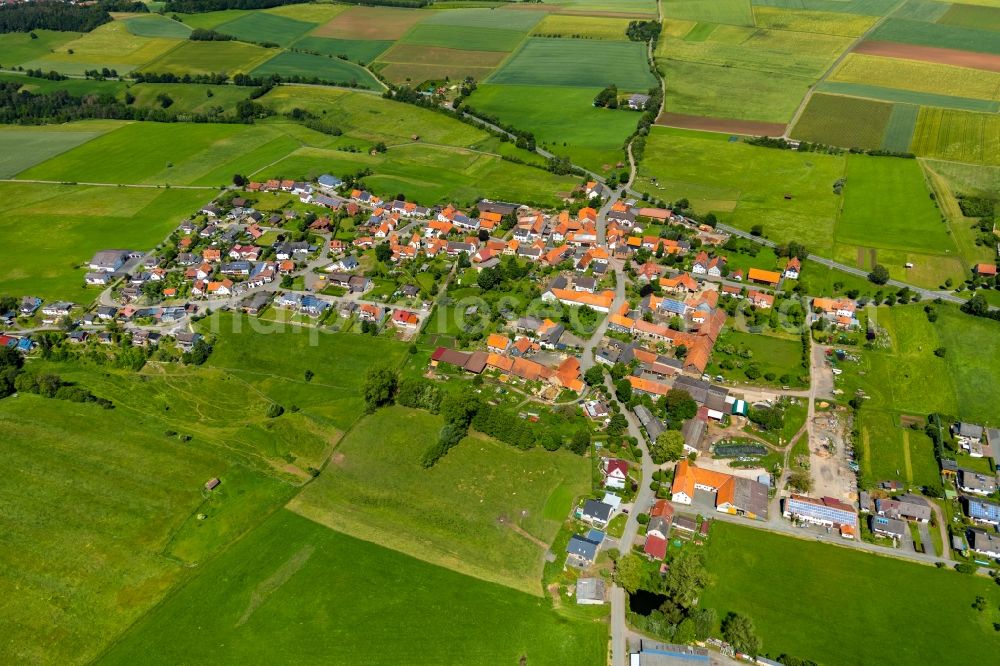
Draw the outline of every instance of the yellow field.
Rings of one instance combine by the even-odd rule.
[[[626,31],[630,19],[604,18],[558,14],[549,14],[533,28],[532,35],[552,37],[577,37],[595,39],[627,40]]]
[[[124,22],[112,22],[103,25],[77,39],[58,46],[54,51],[37,60],[25,64],[26,67],[38,67],[74,73],[88,69],[105,67],[116,68],[120,70],[140,66],[158,57],[184,41],[175,39],[142,37],[131,34]]]
[[[1000,100],[1000,73],[962,67],[851,53],[829,79],[833,81],[867,84],[937,94],[988,100]]]
[[[676,19],[663,22],[661,37],[674,37],[679,38],[685,36],[689,31],[695,27],[696,21],[691,21]]]
[[[293,4],[274,7],[263,10],[264,13],[281,16],[301,21],[320,24],[328,21],[347,9],[348,5],[312,4]]]
[[[911,145],[911,151],[919,155],[941,159],[992,165],[1000,165],[1000,115],[923,107],[919,114]]]
[[[832,12],[814,11],[802,11],[763,6],[754,7],[754,16],[758,27],[770,29],[858,37],[873,25],[877,17]]]

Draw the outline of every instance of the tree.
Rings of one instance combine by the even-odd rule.
[[[699,553],[690,549],[684,549],[674,558],[665,581],[666,594],[677,604],[686,609],[695,608],[702,589],[708,584],[710,578]]]
[[[681,389],[670,389],[659,401],[658,406],[665,411],[666,418],[672,421],[683,421],[692,418],[697,414],[698,406],[688,391]]]
[[[757,636],[752,621],[747,617],[741,614],[731,612],[723,619],[721,627],[724,639],[735,647],[737,651],[753,656],[757,655],[760,649],[760,640]]]
[[[943,357],[945,356],[947,351],[945,347],[939,347],[934,350],[934,352],[935,356],[939,357]]]
[[[750,233],[754,236],[759,237],[763,235],[763,225],[759,224],[756,224],[751,227]]]
[[[812,487],[812,481],[811,476],[807,470],[797,469],[789,475],[789,484],[803,493],[808,493]]]
[[[632,396],[632,386],[627,378],[623,378],[615,384],[616,395],[619,401],[623,403],[628,403]]]
[[[314,372],[310,369],[306,369],[304,372],[304,379],[307,383],[311,381],[311,380],[314,376]]]
[[[280,416],[285,412],[283,406],[277,403],[270,403],[266,410],[266,416],[269,418],[276,418]]]
[[[489,267],[481,270],[477,278],[477,282],[480,288],[484,291],[488,291],[500,286],[502,279],[502,274],[500,268],[496,267]]]
[[[650,447],[650,455],[655,463],[660,464],[666,461],[675,461],[680,459],[683,454],[684,440],[683,434],[679,431],[675,430],[667,430],[660,434],[655,441]]]
[[[392,258],[392,250],[390,244],[385,242],[375,246],[375,254],[376,258],[379,262],[386,263]]]
[[[695,635],[697,640],[704,640],[710,636],[715,626],[717,619],[717,615],[715,610],[711,608],[705,608],[703,609],[696,609],[691,615],[695,625]]]
[[[976,316],[983,316],[987,314],[989,307],[984,295],[981,293],[976,293],[964,304],[961,306],[961,310],[966,313]]]
[[[613,109],[618,107],[618,90],[616,84],[611,84],[601,91],[595,98],[593,104],[597,107],[604,107]]]
[[[480,401],[476,399],[471,399],[466,395],[453,393],[449,393],[442,398],[440,406],[440,412],[446,423],[452,423],[459,424],[462,428],[467,428],[469,424],[481,407]]]
[[[246,183],[245,177],[240,174],[234,174],[232,181],[236,187],[243,187]]]
[[[391,404],[396,390],[398,378],[395,370],[386,366],[370,367],[365,374],[362,390],[367,409],[370,414],[380,407]]]
[[[680,624],[678,625],[672,640],[676,644],[684,645],[693,642],[696,638],[695,622],[689,617],[682,620]]]
[[[616,564],[614,575],[615,581],[629,593],[635,593],[642,585],[646,576],[644,564],[641,558],[637,555],[633,553],[628,554],[619,558]]]
[[[603,384],[604,376],[603,368],[599,364],[593,366],[586,371],[584,375],[584,379],[588,385],[593,386]]]
[[[589,449],[591,441],[589,432],[586,429],[582,428],[575,432],[570,442],[570,450],[579,455],[585,454]]]
[[[608,433],[615,436],[620,435],[627,430],[628,425],[626,417],[622,413],[617,413],[612,416],[607,429]]]
[[[868,276],[868,280],[877,285],[883,285],[887,283],[890,277],[888,269],[884,266],[880,264],[875,264]]]

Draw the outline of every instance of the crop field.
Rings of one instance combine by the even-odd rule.
[[[811,97],[808,105],[792,131],[792,136],[800,140],[850,148],[877,149],[882,146],[884,134],[893,110],[893,105],[875,101],[848,97],[816,94]],[[908,149],[908,137],[903,151]]]
[[[526,33],[518,31],[484,27],[419,24],[412,29],[400,40],[400,44],[409,44],[469,50],[512,52],[525,37]]]
[[[680,114],[782,123],[787,123],[792,117],[800,102],[812,83],[810,77],[778,76],[768,72],[679,61],[668,61],[658,58],[657,63],[666,70],[666,111]]]
[[[384,7],[350,7],[328,22],[312,31],[311,36],[361,40],[396,40],[402,37],[415,25],[428,15],[424,12],[413,10]]]
[[[793,10],[776,7],[754,6],[753,13],[757,27],[779,30],[857,37],[861,35],[876,22],[876,17],[823,11]]]
[[[738,44],[714,40],[714,32],[706,40],[698,41],[690,39],[690,35],[684,39],[665,38],[659,41],[656,55],[669,63],[676,60],[720,67],[747,69],[786,75],[817,78],[832,64],[835,59],[850,43],[850,38],[846,37],[759,29]]]
[[[421,21],[421,25],[432,25],[451,26],[457,28],[473,27],[516,31],[525,33],[531,31],[536,24],[546,16],[545,12],[523,11],[513,11],[507,6],[497,8],[483,8],[451,9],[444,11],[425,13],[426,18]],[[462,29],[456,32],[464,32]]]
[[[656,5],[654,0],[551,0],[544,5],[558,7],[564,11],[585,14],[600,14],[605,13],[615,15],[631,15],[640,16],[656,14]]]
[[[306,4],[297,4],[281,5],[264,9],[261,13],[284,17],[315,24],[321,24],[327,22],[349,8],[349,5],[339,4],[310,3]]]
[[[986,30],[1000,31],[1000,6],[978,6],[962,4],[952,4],[936,22],[941,24]]]
[[[316,24],[282,16],[260,12],[253,12],[217,26],[216,30],[222,33],[232,35],[243,41],[263,43],[275,43],[285,47],[313,28]]]
[[[1000,42],[997,38],[997,34],[993,30],[890,18],[872,32],[868,39],[879,41],[886,41],[988,53],[1000,54]]]
[[[32,39],[28,33],[16,32],[0,34],[0,65],[6,68],[12,68],[25,62],[41,58],[68,42],[75,40],[82,36],[81,33],[43,30],[36,30],[37,39]]]
[[[1000,73],[926,62],[911,61],[860,54],[850,54],[831,76],[831,80],[850,83],[857,83],[943,95],[997,101],[1000,97]]]
[[[0,200],[5,202],[3,220],[0,225],[7,242],[0,246],[0,260],[6,268],[0,280],[0,293],[33,294],[49,299],[61,299],[78,302],[91,300],[94,292],[85,292],[82,287],[85,270],[82,266],[96,251],[110,247],[122,247],[146,250],[154,246],[185,216],[210,200],[212,193],[207,191],[139,189],[12,183],[0,183]]]
[[[754,19],[750,0],[665,0],[662,4],[662,11],[664,18],[736,25],[754,26]]]
[[[886,150],[900,153],[908,152],[919,111],[919,106],[908,104],[894,104],[884,134],[881,147]]]
[[[128,72],[152,60],[176,47],[180,41],[175,39],[143,37],[131,34],[124,22],[112,22],[103,25],[73,41],[65,42],[55,48],[53,52],[43,54],[38,58],[22,63],[27,68],[41,68],[47,71],[54,70],[67,74],[82,75],[86,70],[107,67],[122,73]]]
[[[644,92],[658,84],[648,69],[645,49],[642,44],[634,42],[592,41],[534,38],[529,38],[524,43],[489,80],[490,83],[501,84],[548,86],[572,86],[601,88],[614,82],[621,91]]]
[[[842,213],[836,228],[835,237],[837,241],[878,248],[901,249],[948,254],[957,251],[952,240],[948,237],[947,226],[942,222],[940,212],[931,200],[921,169],[916,160],[849,155],[847,159],[846,180]]]
[[[599,171],[606,171],[625,159],[622,148],[625,138],[634,131],[639,119],[638,114],[592,107],[592,100],[599,90],[587,88],[481,85],[466,103],[473,108],[498,116],[514,126],[533,132],[539,144],[556,154],[570,156],[574,162]],[[567,113],[574,119],[572,123],[566,123]]]
[[[23,172],[20,176],[27,179],[137,184],[221,185],[229,181],[236,169],[258,168],[281,157],[291,150],[287,141],[277,141],[286,136],[282,125],[253,126],[239,125],[130,123]],[[326,135],[311,133],[324,140],[330,139]],[[256,149],[263,149],[265,154],[258,154]],[[143,151],[135,150],[141,144]]]
[[[364,40],[340,39],[306,36],[291,45],[293,49],[310,51],[326,55],[339,56],[343,55],[353,62],[368,63],[373,61],[382,53],[392,46],[394,42],[387,40]]]
[[[117,126],[117,124],[98,122],[73,125],[34,127],[5,127],[0,130],[0,178],[10,178],[28,168],[82,144]]]
[[[209,42],[187,41],[172,50],[142,67],[142,71],[157,73],[194,74],[209,74],[221,72],[231,75],[250,71],[273,55],[273,51],[254,45],[235,41],[221,42],[215,41]]]
[[[138,625],[104,657],[103,663],[123,664],[141,661],[167,664],[185,661],[270,660],[446,664],[458,661],[467,664],[513,663],[524,656],[532,664],[550,665],[570,663],[591,666],[603,663],[606,651],[606,624],[594,621],[600,612],[574,610],[572,619],[553,610],[547,600],[465,576],[334,531],[285,510],[275,514],[223,556],[206,566],[194,579]],[[406,529],[396,541],[403,542],[416,535]],[[481,632],[482,626],[503,627],[503,631]],[[199,611],[209,605],[212,613]]]
[[[213,29],[224,23],[238,18],[247,14],[245,10],[230,9],[218,11],[189,14],[177,14],[185,24],[193,28],[200,28]]]
[[[24,395],[0,402],[0,424],[5,436],[0,458],[7,472],[0,484],[4,497],[5,537],[0,547],[0,563],[6,571],[2,586],[6,602],[0,609],[0,621],[7,629],[0,656],[5,663],[36,662],[86,663],[96,656],[106,643],[158,602],[184,575],[182,566],[162,555],[172,536],[202,503],[201,487],[211,477],[227,478],[232,463],[218,453],[164,436],[163,431],[144,422],[142,413]],[[258,475],[249,485],[284,486],[278,481]]]
[[[466,438],[428,471],[421,466],[420,457],[437,436],[444,420],[423,411],[392,407],[365,418],[339,444],[330,470],[291,502],[290,509],[334,529],[453,570],[540,596],[544,548],[514,529],[512,525],[549,544],[571,509],[572,498],[589,492],[588,463],[570,452],[522,451],[478,434]],[[562,500],[558,520],[545,519],[542,512],[550,495],[558,493]]]
[[[951,96],[857,83],[832,82],[827,80],[817,85],[817,91],[839,95],[854,96],[888,102],[937,107],[947,109],[987,112],[993,112],[1000,111],[1000,103],[994,101]]]
[[[763,224],[767,237],[777,240],[800,239],[819,255],[829,251],[841,199],[833,191],[833,183],[844,175],[844,157],[813,153],[803,153],[755,147],[741,142],[730,142],[726,135],[653,127],[648,139],[644,159],[640,164],[636,188],[668,201],[687,197],[699,213],[715,212],[720,219],[748,231],[754,224]]]
[[[346,85],[356,84],[358,87],[380,91],[385,87],[366,70],[355,64],[333,56],[323,56],[298,52],[282,52],[257,67],[250,73],[255,76],[265,76],[276,74],[285,77],[300,76],[309,78],[316,77],[323,81]]]
[[[532,35],[546,37],[622,40],[627,40],[626,31],[630,19],[607,18],[561,14],[549,14],[535,26]]]
[[[191,32],[191,28],[183,23],[158,15],[152,15],[147,17],[137,17],[126,19],[125,24],[130,34],[147,37],[158,37],[180,39],[187,39]]]
[[[398,43],[380,57],[377,66],[381,75],[394,83],[409,83],[418,85],[425,81],[461,80],[467,77],[471,77],[478,81],[487,78],[496,66],[508,55],[504,52],[478,51],[467,51],[447,48],[422,46],[404,43]]]
[[[750,616],[768,654],[790,653],[804,659],[829,660],[833,663],[873,663],[892,653],[892,662],[904,663],[927,661],[938,663],[972,659],[983,650],[1000,649],[1000,639],[991,624],[998,619],[995,609],[1000,601],[1000,589],[989,579],[871,554],[854,549],[769,533],[750,527],[714,521],[707,549],[707,566],[715,581],[702,595],[700,606],[715,609],[720,618],[733,611]],[[885,622],[885,606],[871,602],[875,597],[906,610],[908,621],[901,624]],[[817,631],[817,618],[837,618],[837,631]],[[979,594],[987,599],[988,612],[978,612],[971,605]],[[845,635],[867,635],[868,641],[842,640]],[[794,595],[773,593],[779,589],[795,589]],[[943,631],[951,640],[939,640]]]
[[[977,163],[991,165],[1000,165],[1000,117],[995,114],[983,114],[925,107],[920,110],[911,148],[913,152],[933,158]]]

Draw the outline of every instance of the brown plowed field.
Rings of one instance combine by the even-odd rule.
[[[981,53],[951,49],[878,41],[865,41],[853,50],[858,53],[965,67],[996,72],[1000,72],[1000,55]]]
[[[666,126],[678,128],[744,135],[780,137],[785,132],[785,124],[733,119],[713,118],[672,113],[663,113],[657,119],[656,124]]]

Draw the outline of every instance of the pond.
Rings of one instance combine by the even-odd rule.
[[[652,611],[657,610],[668,598],[664,595],[652,592],[643,589],[639,589],[633,594],[629,595],[629,607],[631,611],[639,615],[646,616],[650,615]]]

